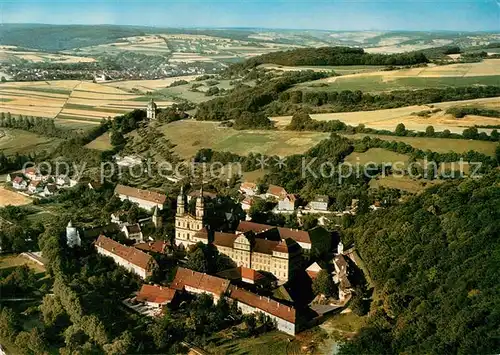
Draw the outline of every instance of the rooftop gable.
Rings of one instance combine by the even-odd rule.
[[[115,194],[122,195],[139,199],[163,205],[166,201],[166,195],[159,193],[146,190],[143,190],[123,185],[117,185],[115,189]]]

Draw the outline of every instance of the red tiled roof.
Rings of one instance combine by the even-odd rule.
[[[255,189],[257,188],[257,184],[250,182],[243,182],[242,184],[241,182],[240,188],[243,189]]]
[[[290,238],[296,241],[296,242],[309,243],[310,245],[311,241],[310,236],[308,232],[306,231],[287,228],[278,227],[279,233],[280,235],[283,239]]]
[[[37,181],[33,180],[30,182],[30,186],[37,187],[43,182],[41,181]]]
[[[136,297],[136,301],[145,302],[157,303],[161,304],[171,302],[175,295],[177,291],[168,287],[157,286],[144,284],[139,292]]]
[[[19,184],[23,182],[25,180],[22,177],[18,176],[16,177],[12,180],[13,182],[14,183]]]
[[[297,200],[297,196],[294,194],[287,194],[286,196],[291,202],[295,202]]]
[[[111,239],[104,236],[105,235],[100,235],[95,243],[97,247],[103,248],[105,250],[113,254],[118,256],[134,265],[146,270],[150,270],[151,263],[155,263],[154,258],[150,255],[143,252],[133,247],[129,247],[121,244]]]
[[[236,231],[243,233],[245,233],[251,231],[255,233],[258,233],[274,228],[273,226],[246,221],[240,221],[237,228],[236,227]]]
[[[251,206],[255,201],[253,197],[249,197],[247,196],[242,202],[242,204],[247,204]]]
[[[141,229],[140,225],[136,223],[136,224],[125,226],[129,234],[137,234],[141,233]]]
[[[286,190],[282,187],[274,185],[269,185],[267,192],[269,194],[275,196],[283,197],[287,194]]]
[[[164,241],[156,241],[154,242],[147,242],[135,244],[134,247],[140,250],[153,252],[160,253],[164,253],[166,248],[166,247],[170,245],[168,242]]]
[[[229,297],[234,300],[268,313],[291,323],[295,323],[296,319],[296,313],[295,308],[289,307],[269,298],[263,297],[250,292],[240,288],[233,286],[229,286]]]
[[[135,188],[127,186],[121,185],[117,185],[115,189],[115,194],[118,194],[127,196],[163,205],[166,201],[166,195],[146,190],[142,190]]]
[[[237,268],[240,270],[241,276],[242,278],[249,279],[255,281],[266,277],[257,271],[256,270],[244,267],[240,266],[242,267]]]
[[[234,242],[238,236],[236,234],[219,232],[215,232],[214,235],[214,244],[216,245],[228,247],[233,248],[234,244]]]
[[[37,168],[35,167],[29,167],[24,170],[24,174],[33,174],[33,175],[37,173]]]
[[[179,267],[177,270],[176,275],[171,285],[171,287],[178,290],[182,289],[187,286],[200,290],[211,293],[215,295],[220,295],[224,293],[228,289],[230,282],[227,280],[206,274],[183,268]]]

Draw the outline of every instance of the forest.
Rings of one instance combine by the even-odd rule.
[[[242,70],[254,68],[262,64],[270,63],[279,65],[290,66],[304,66],[308,65],[312,66],[361,65],[382,65],[386,66],[401,65],[411,65],[424,64],[429,61],[423,53],[413,52],[415,53],[385,54],[373,54],[367,53],[361,48],[337,47],[323,47],[319,48],[300,48],[287,51],[279,51],[266,54],[249,59],[243,63],[235,65]]]
[[[500,346],[499,334],[500,324],[500,295],[498,291],[500,243],[500,209],[491,206],[500,206],[500,173],[495,171],[479,179],[470,179],[451,182],[431,188],[401,205],[360,217],[353,227],[344,232],[344,237],[353,241],[370,271],[377,293],[377,300],[373,303],[368,323],[355,338],[342,347],[341,354],[381,353],[386,354],[478,354],[497,353]]]

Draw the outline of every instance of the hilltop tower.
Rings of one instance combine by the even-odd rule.
[[[147,106],[147,119],[152,120],[156,119],[156,116],[157,106],[153,99],[151,99]]]

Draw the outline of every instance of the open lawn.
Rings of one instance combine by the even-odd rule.
[[[7,155],[11,155],[16,153],[23,154],[27,154],[33,152],[45,150],[49,150],[55,147],[61,140],[57,138],[45,137],[30,132],[19,130],[0,128],[0,150]]]
[[[369,136],[373,138],[378,138],[383,140],[403,142],[410,145],[415,148],[423,150],[429,150],[434,152],[445,153],[452,152],[463,153],[472,150],[488,155],[494,155],[497,144],[494,142],[471,140],[437,138],[415,137],[407,137],[378,135],[356,134],[354,135],[346,135],[346,137],[354,139],[361,139],[365,136]]]
[[[211,346],[208,350],[213,354],[258,355],[268,355],[287,354],[287,349],[290,344],[291,337],[277,331],[266,333],[254,338],[244,338],[235,340],[219,339],[216,346]]]
[[[214,150],[227,151],[242,155],[246,155],[251,152],[272,155],[284,156],[303,153],[323,139],[328,137],[329,133],[309,132],[275,131],[267,130],[248,130],[240,131],[229,128],[221,128],[218,123],[189,120],[184,120],[165,125],[161,128],[165,134],[166,138],[176,145],[174,149],[176,153],[185,158],[192,157],[200,148],[210,148]]]
[[[361,153],[354,152],[345,158],[345,162],[356,165],[358,164],[361,166],[371,163],[377,164],[402,162],[406,165],[409,157],[406,155],[393,152],[385,149],[379,148],[371,148],[365,152]]]
[[[383,177],[379,177],[376,179],[372,179],[370,183],[370,188],[376,188],[383,187],[397,189],[411,193],[420,193],[427,188],[437,184],[443,183],[445,180],[435,180],[415,179],[405,176],[387,176]]]
[[[33,201],[29,198],[15,192],[8,190],[1,186],[0,187],[0,207],[4,207],[10,205],[15,206],[19,206],[28,204],[32,202]]]
[[[447,129],[454,133],[462,133],[465,128],[477,125],[496,125],[500,124],[500,120],[496,118],[477,116],[469,116],[459,119],[445,113],[446,109],[457,106],[472,106],[492,108],[496,108],[500,107],[500,97],[470,100],[445,102],[426,105],[401,107],[401,108],[388,109],[369,111],[345,112],[333,113],[311,114],[312,119],[323,121],[339,120],[349,125],[354,126],[362,124],[370,128],[393,131],[399,123],[403,123],[407,129],[417,131],[424,131],[431,124],[437,132]],[[278,127],[284,127],[289,124],[291,120],[291,116],[283,116],[279,117],[270,117],[276,123]],[[420,117],[414,114],[419,112],[434,109],[442,110],[427,117]],[[484,131],[489,133],[492,129],[480,129],[480,131]]]
[[[21,255],[9,254],[11,255],[4,255],[0,256],[0,269],[6,269],[15,267],[23,265],[27,265],[31,268],[37,273],[42,273],[46,271],[44,267],[40,265]]]

